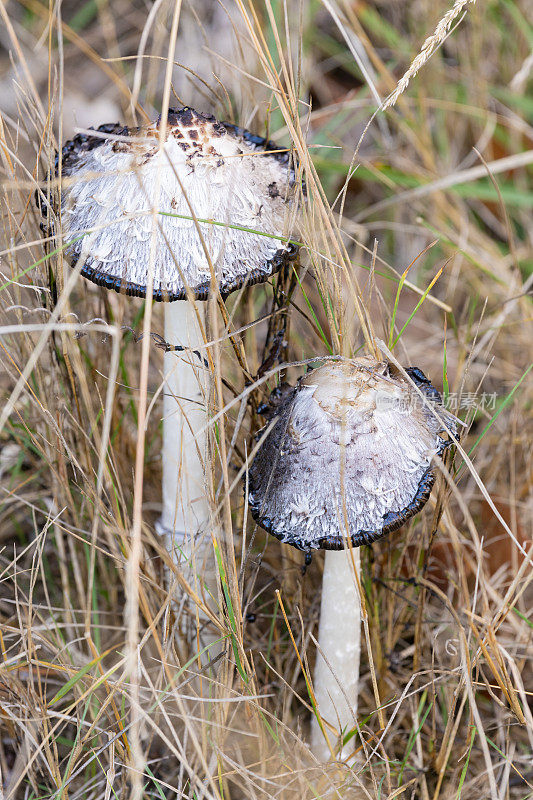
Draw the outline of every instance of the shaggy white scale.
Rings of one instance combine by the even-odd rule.
[[[73,262],[84,262],[82,274],[100,284],[131,294],[142,295],[147,284],[152,230],[152,208],[159,209],[157,255],[154,267],[154,299],[185,299],[188,290],[201,300],[207,295],[213,274],[223,296],[247,283],[257,283],[278,270],[293,248],[279,238],[289,235],[294,210],[295,180],[288,156],[275,145],[238,128],[187,108],[169,112],[166,141],[160,149],[158,123],[137,130],[104,125],[100,136],[79,136],[66,144],[62,154],[64,182],[61,201],[63,236],[66,241],[82,237],[66,251]]]
[[[321,548],[340,549],[347,535],[354,545],[364,542],[364,532],[372,540],[393,527],[388,515],[403,521],[421,506],[415,500],[420,493],[426,501],[434,477],[429,475],[432,458],[443,450],[444,440],[439,436],[442,426],[405,379],[398,375],[392,377],[387,364],[366,357],[347,362],[333,362],[309,373],[280,407],[278,421],[258,452],[250,471],[250,506],[256,520],[283,541],[303,550]]]

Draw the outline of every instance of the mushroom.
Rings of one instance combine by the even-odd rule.
[[[61,226],[70,265],[82,264],[81,274],[95,283],[124,294],[145,298],[148,284],[154,207],[159,210],[155,262],[153,266],[153,300],[165,302],[165,338],[186,352],[179,362],[174,352],[166,352],[163,442],[163,511],[159,527],[174,548],[209,528],[210,507],[205,474],[207,377],[204,357],[196,351],[205,344],[203,310],[191,300],[204,301],[216,290],[223,298],[242,287],[265,281],[294,259],[298,250],[287,238],[296,207],[296,181],[287,150],[234,125],[187,107],[168,111],[165,142],[160,146],[160,122],[132,129],[118,124],[105,124],[89,134],[79,134],[65,144],[61,153]]]
[[[392,365],[368,356],[350,360],[330,361],[301,378],[294,388],[286,387],[275,394],[270,427],[257,435],[262,440],[249,471],[248,501],[254,520],[272,535],[309,555],[315,549],[326,549],[318,640],[319,646],[314,676],[314,691],[320,714],[341,736],[354,726],[357,703],[360,639],[359,557],[352,548],[373,542],[400,527],[426,504],[436,478],[435,460],[452,441],[444,431],[443,421],[454,434],[453,417],[442,408],[440,395],[417,367],[404,370],[419,391]],[[331,750],[317,721],[313,719],[312,748],[316,755],[326,760]],[[353,745],[345,748],[338,746],[339,756],[346,755]]]

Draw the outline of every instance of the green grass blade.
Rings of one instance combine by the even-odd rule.
[[[115,648],[110,648],[92,660],[85,665],[62,687],[59,690],[49,703],[50,707],[61,699],[95,666],[102,661],[103,658],[111,652]]]
[[[321,339],[328,349],[329,353],[333,356],[333,350],[317,318],[313,307],[307,296],[302,284],[301,280],[296,271],[295,270],[295,275],[297,280],[303,296],[311,316],[319,334]]]
[[[469,761],[475,737],[477,731],[476,727],[473,727],[472,730],[470,742],[469,747],[464,765],[460,777],[458,791],[456,796],[456,800],[460,800],[462,792],[462,788],[466,777]]]
[[[403,333],[414,317],[436,282],[439,278],[448,262],[437,272],[437,273],[432,280],[416,305],[414,309],[401,329],[398,335],[394,340],[391,349],[393,349],[401,337]]]
[[[226,574],[218,542],[214,539],[213,544],[223,591],[226,602],[230,624],[230,635],[232,647],[234,654],[237,669],[243,681],[247,684],[249,679],[244,670],[241,662],[238,644],[236,619],[231,599],[229,588],[227,581]]]
[[[527,376],[533,368],[533,364],[531,364],[526,371],[515,385],[511,391],[504,400],[497,411],[483,430],[476,440],[474,444],[468,452],[469,457],[476,448],[487,432],[492,426],[496,420],[509,403],[513,396]]]
[[[411,731],[408,742],[404,758],[400,770],[398,785],[401,786],[404,772],[408,759],[415,745],[417,738],[420,733],[433,705],[430,702],[422,718],[416,731]],[[425,691],[418,707],[418,714],[420,714],[427,695]]]

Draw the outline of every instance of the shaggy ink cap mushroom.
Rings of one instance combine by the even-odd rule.
[[[402,375],[390,365],[367,356],[351,360],[329,362],[310,372],[292,389],[286,387],[274,394],[272,416],[276,420],[261,444],[249,471],[249,504],[254,520],[278,539],[308,553],[313,549],[343,550],[348,535],[353,546],[370,543],[398,528],[427,503],[436,475],[436,467],[432,462],[451,442],[438,418],[432,413],[431,404],[455,435],[455,419],[442,408],[440,395],[418,368],[407,368],[406,372],[424,396],[425,401]]]
[[[165,144],[159,148],[159,122],[140,128],[129,128],[116,124],[101,125],[93,135],[79,134],[65,144],[61,152],[62,171],[61,216],[64,241],[76,240],[65,250],[72,266],[82,260],[81,274],[95,283],[129,295],[146,297],[152,230],[152,208],[159,208],[156,257],[154,268],[153,299],[163,301],[186,299],[189,295],[199,300],[207,299],[211,286],[211,271],[206,249],[213,266],[219,290],[223,298],[243,286],[265,281],[296,256],[297,246],[280,241],[289,231],[292,212],[296,210],[296,179],[287,150],[242,128],[186,107],[168,112]],[[160,169],[161,175],[159,185],[155,175]]]

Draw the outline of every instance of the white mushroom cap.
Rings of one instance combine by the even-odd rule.
[[[406,371],[425,395],[424,401],[404,377],[386,363],[366,356],[355,360],[330,362],[309,373],[290,392],[285,392],[276,410],[277,420],[259,448],[249,472],[249,503],[254,519],[277,538],[302,550],[322,549],[343,549],[348,537],[354,546],[370,542],[397,528],[423,507],[429,497],[435,478],[433,460],[451,442],[429,406],[433,405],[455,434],[454,418],[440,406],[440,396],[419,370],[412,368]]]
[[[281,148],[236,126],[219,122],[213,117],[187,108],[169,111],[165,144],[159,149],[159,123],[133,130],[117,125],[103,125],[98,130],[102,136],[79,135],[65,145],[62,152],[62,176],[66,179],[62,188],[61,213],[64,242],[82,237],[66,250],[72,264],[83,261],[82,275],[97,283],[138,297],[146,294],[153,222],[151,214],[154,205],[159,211],[153,294],[155,300],[186,299],[188,290],[198,299],[206,299],[211,285],[211,273],[206,248],[213,266],[220,291],[224,296],[244,285],[264,281],[295,255],[296,248],[275,238],[290,235],[295,209],[295,178],[287,152],[271,153]],[[192,217],[209,222],[196,223]]]

